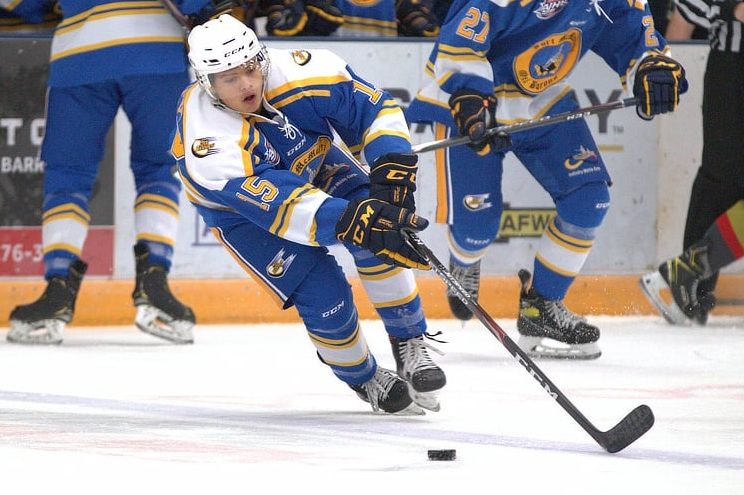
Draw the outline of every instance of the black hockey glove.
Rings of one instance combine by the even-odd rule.
[[[193,25],[199,25],[204,23],[211,19],[215,19],[223,14],[229,14],[244,23],[249,27],[253,26],[257,5],[257,0],[210,0],[198,13],[190,17]]]
[[[267,18],[266,27],[268,34],[276,36],[296,36],[305,28],[308,18],[305,10],[305,6],[302,0],[264,0],[261,6],[265,9]]]
[[[307,24],[301,34],[305,36],[327,36],[336,31],[344,22],[343,13],[335,6],[331,0],[305,0],[305,8],[307,16]]]
[[[415,202],[413,194],[416,189],[416,178],[418,157],[414,154],[390,153],[377,158],[371,168],[370,177],[370,198],[377,199],[414,212],[415,208]]]
[[[416,252],[407,241],[402,230],[408,230],[416,232],[423,230],[429,225],[427,220],[412,213],[405,209],[394,206],[376,199],[365,199],[352,201],[342,215],[336,226],[336,233],[339,240],[367,249],[386,263],[407,268],[415,268],[423,270],[430,269],[427,261]]]
[[[431,0],[396,0],[395,6],[398,30],[398,34],[402,36],[421,37],[437,37],[440,31],[439,22],[433,11]]]
[[[639,100],[636,110],[639,116],[645,120],[651,120],[654,115],[675,111],[679,102],[679,96],[687,91],[688,87],[684,68],[676,61],[668,57],[659,54],[650,56],[641,61],[636,73],[633,89],[634,96]]]
[[[494,138],[488,139],[484,138],[486,130],[496,124],[495,118],[497,101],[493,95],[487,95],[471,90],[458,90],[448,99],[454,121],[459,130],[460,134],[468,136],[473,142],[468,144],[478,155],[483,156],[492,151],[492,144],[496,144],[500,148],[508,147],[511,143],[507,135],[498,135]]]

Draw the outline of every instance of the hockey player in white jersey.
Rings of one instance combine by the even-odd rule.
[[[250,29],[228,14],[194,28],[189,37],[189,60],[199,81],[185,90],[180,103],[172,151],[178,162],[178,171],[188,196],[216,237],[244,269],[272,295],[282,310],[295,305],[322,362],[376,410],[392,413],[439,409],[437,393],[446,383],[445,375],[429,356],[425,320],[411,268],[428,269],[428,265],[407,242],[401,230],[421,231],[429,222],[413,214],[417,157],[411,153],[410,137],[401,109],[390,95],[362,79],[341,59],[327,50],[266,50]],[[399,376],[378,366],[361,331],[351,289],[339,265],[325,247],[342,242],[351,253],[364,286],[384,324],[392,346]],[[369,176],[360,159],[372,165]],[[334,131],[344,143],[334,142]]]
[[[499,232],[503,199],[501,189],[504,153],[512,151],[553,200],[557,213],[541,237],[534,260],[534,278],[526,269],[519,272],[522,287],[517,325],[520,334],[519,345],[531,356],[558,358],[593,359],[600,356],[598,328],[565,307],[563,300],[586,260],[610,203],[610,177],[585,120],[576,120],[490,139],[483,139],[485,128],[516,123],[579,108],[577,100],[566,80],[587,50],[595,52],[617,73],[626,90],[638,98],[638,114],[645,119],[675,110],[687,86],[683,67],[669,56],[665,40],[656,32],[645,0],[542,0],[522,2],[503,0],[454,0],[425,69],[425,83],[406,112],[410,121],[433,123],[437,139],[460,133],[472,139],[471,145],[450,148],[437,156],[438,200],[436,221],[448,224],[451,271],[473,296],[477,297],[481,260]],[[473,316],[454,294],[447,294],[453,313],[462,320]]]

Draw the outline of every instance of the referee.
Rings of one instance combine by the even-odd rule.
[[[689,39],[696,25],[707,30],[710,50],[704,77],[702,114],[703,118],[703,150],[701,163],[692,188],[684,235],[684,249],[701,239],[717,218],[744,196],[744,23],[744,2],[740,0],[674,0],[676,7],[667,27],[666,38],[671,41]],[[705,324],[708,314],[715,304],[713,293],[718,276],[716,272],[712,277],[701,282],[698,287],[698,296],[702,309],[698,323]]]

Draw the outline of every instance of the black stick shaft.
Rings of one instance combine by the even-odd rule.
[[[566,412],[602,447],[609,452],[613,453],[621,450],[645,433],[653,424],[653,414],[648,406],[639,406],[610,431],[603,432],[596,428],[542,371],[533,361],[507,334],[479,304],[449,271],[436,257],[430,249],[413,233],[407,232],[411,244],[429,263],[435,273],[442,278],[448,287],[455,291],[463,303],[504,346],[507,350],[517,361]]]
[[[516,124],[496,127],[486,130],[486,138],[500,133],[509,134],[516,132],[523,131],[567,121],[586,117],[592,115],[604,113],[614,110],[631,106],[636,106],[637,102],[637,98],[627,98],[625,99],[578,109],[553,115],[548,115]],[[467,136],[459,136],[450,138],[423,143],[412,147],[413,153],[421,153],[470,143],[472,140]]]

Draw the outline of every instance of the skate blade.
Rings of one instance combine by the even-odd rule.
[[[62,343],[63,339],[63,334],[66,323],[64,321],[53,319],[48,319],[35,322],[26,322],[15,320],[11,320],[11,326],[6,338],[8,342],[21,344],[36,345],[58,345]]]
[[[682,310],[675,303],[669,286],[660,273],[657,271],[642,276],[639,282],[644,294],[649,301],[670,324],[687,326],[690,322]],[[664,294],[668,297],[669,301],[665,300]]]
[[[558,359],[566,359],[587,360],[596,359],[601,356],[601,350],[596,342],[584,344],[568,344],[546,337],[539,337],[520,335],[518,344],[521,349],[531,357]]]
[[[418,405],[414,402],[413,402],[405,408],[400,411],[393,413],[385,413],[384,411],[380,410],[383,414],[390,414],[398,416],[421,416],[425,415],[425,410]]]
[[[168,315],[157,308],[149,305],[138,305],[135,319],[135,323],[138,329],[143,332],[168,341],[173,343],[182,344],[190,344],[194,343],[193,330],[194,323],[182,320],[175,320]]]
[[[421,408],[435,412],[439,412],[440,408],[440,403],[438,399],[438,391],[430,392],[419,392],[414,389],[410,383],[407,383],[409,393],[415,404],[421,407]]]

